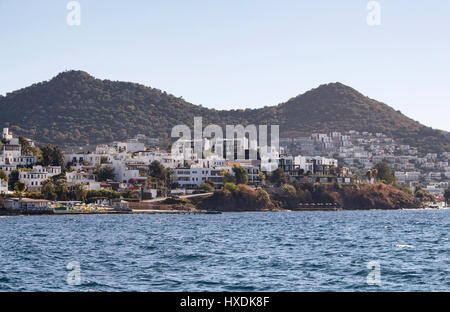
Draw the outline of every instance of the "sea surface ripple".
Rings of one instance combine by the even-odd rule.
[[[450,241],[450,209],[437,210],[360,211],[253,213],[227,213],[219,215],[89,215],[0,217],[0,291],[389,291],[450,291]],[[380,264],[379,284],[367,284],[368,275],[374,271],[367,264],[372,261]],[[75,284],[67,281],[74,268],[67,268],[68,263],[80,263],[80,282]]]

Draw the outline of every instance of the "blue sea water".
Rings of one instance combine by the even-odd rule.
[[[284,212],[276,213],[227,213],[219,215],[96,215],[0,217],[0,291],[450,291],[450,240],[450,210],[400,210],[393,211]],[[366,265],[372,261],[379,263],[379,279],[376,285],[368,285],[367,276],[374,270]],[[74,262],[80,265],[79,283],[67,283],[67,276],[74,271],[66,266]]]

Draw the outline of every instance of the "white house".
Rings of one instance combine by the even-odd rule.
[[[142,166],[146,165],[134,159],[125,159],[127,160],[119,159],[113,159],[111,165],[114,169],[115,181],[127,183],[132,179],[144,181],[148,178],[140,176],[139,168],[137,167]]]
[[[178,162],[172,155],[171,153],[158,151],[146,151],[144,152],[140,152],[136,155],[134,159],[138,160],[144,163],[150,165],[153,161],[157,161],[162,165],[167,168],[174,168],[178,166],[178,165],[183,163]]]
[[[92,183],[96,182],[95,179],[95,175],[93,174],[88,173],[80,171],[75,171],[71,172],[66,172],[66,177],[68,185],[83,183],[87,184],[92,182]]]
[[[198,187],[200,185],[209,180],[214,183],[216,188],[218,188],[223,185],[223,175],[221,174],[223,170],[232,173],[232,167],[225,167],[205,168],[192,166],[189,168],[178,168],[174,169],[174,177],[173,175],[174,182],[178,183],[181,187],[192,188]]]
[[[12,141],[8,142],[10,143],[3,144],[3,145],[0,151],[0,164],[17,164],[21,155],[21,148],[20,144],[16,143],[12,143]]]
[[[16,170],[17,166],[18,165],[12,164],[0,164],[0,170],[1,170],[5,171],[8,176],[10,175],[12,171]]]
[[[47,167],[39,166],[33,166],[33,170],[23,170],[19,172],[19,180],[23,181],[27,186],[28,190],[40,190],[42,185],[44,181],[53,176],[61,174],[61,167],[57,166],[51,166]]]
[[[6,209],[11,210],[15,210],[20,211],[24,213],[48,213],[52,212],[50,205],[50,201],[46,200],[37,199],[21,198],[22,199],[16,198],[9,198],[11,199],[6,199],[4,205]]]
[[[20,171],[19,174],[19,180],[23,181],[27,186],[28,191],[29,190],[40,190],[43,182],[49,178],[48,172],[45,171],[40,169],[34,169],[30,171]],[[43,167],[39,166],[37,166],[41,168]]]
[[[106,156],[105,155],[99,154],[88,154],[77,153],[73,154],[65,154],[64,159],[64,161],[67,165],[67,163],[71,163],[73,167],[81,166],[83,165],[96,166],[101,164],[102,158]]]
[[[137,139],[131,139],[126,142],[114,142],[113,141],[112,146],[118,153],[125,152],[130,152],[132,153],[141,151],[145,151],[145,146],[142,142],[141,144]]]
[[[37,158],[34,156],[28,156],[22,155],[21,150],[21,146],[18,138],[14,138],[10,132],[8,128],[3,128],[2,138],[5,143],[3,145],[0,150],[0,165],[16,165],[27,166],[35,164],[37,162]]]

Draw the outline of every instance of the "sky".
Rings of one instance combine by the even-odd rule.
[[[354,88],[367,96],[385,103],[428,126],[450,131],[450,1],[436,0],[378,0],[379,11],[366,0],[264,1],[167,0],[161,1],[80,0],[80,25],[70,25],[67,21],[68,14],[73,17],[74,9],[67,9],[67,0],[0,0],[0,94],[5,95],[10,92],[53,77],[65,70],[83,70],[98,78],[136,82],[166,91],[193,103],[216,109],[230,109],[253,108],[276,105],[322,84],[338,81]]]

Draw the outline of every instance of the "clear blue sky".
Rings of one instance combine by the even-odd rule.
[[[321,84],[338,81],[353,87],[369,97],[382,101],[426,125],[450,131],[450,1],[442,0],[421,1],[417,0],[381,0],[381,26],[369,26],[366,22],[368,0],[326,1],[233,1],[196,0],[182,1],[133,1],[79,0],[81,7],[81,26],[69,26],[66,22],[68,0],[23,1],[19,0],[0,0],[0,95],[52,77],[63,70],[72,69],[84,70],[99,78],[137,82],[172,93],[193,103],[217,109],[252,108],[275,105]]]

